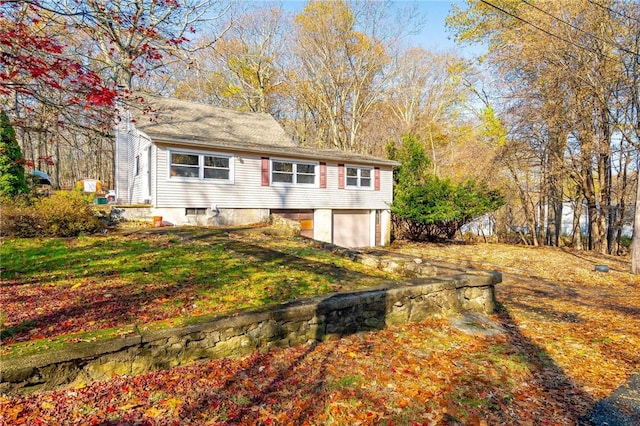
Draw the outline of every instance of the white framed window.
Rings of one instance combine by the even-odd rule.
[[[271,183],[277,185],[293,185],[316,186],[318,173],[317,171],[318,165],[317,163],[311,163],[287,160],[271,159]]]
[[[346,166],[345,181],[345,187],[349,188],[368,189],[373,189],[373,185],[374,173],[373,168],[368,167]]]
[[[201,216],[206,215],[207,211],[207,208],[186,208],[185,211],[185,215],[190,216],[188,215],[192,215]]]
[[[170,179],[183,180],[195,180],[230,183],[233,183],[233,155],[204,152],[194,152],[169,150],[168,155],[169,175]]]

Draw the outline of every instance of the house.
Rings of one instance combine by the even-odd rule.
[[[270,215],[277,214],[300,222],[303,235],[347,247],[386,245],[390,239],[390,205],[392,201],[394,161],[332,150],[322,151],[297,146],[279,124],[268,114],[237,111],[175,99],[136,95],[122,114],[116,129],[116,203],[126,205],[146,205],[152,214],[174,224],[239,225],[266,221]]]

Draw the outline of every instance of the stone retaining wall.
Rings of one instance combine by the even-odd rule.
[[[490,313],[495,309],[494,285],[501,281],[500,273],[483,273],[464,274],[443,278],[416,278],[403,284],[357,292],[337,294],[292,302],[268,311],[239,314],[212,321],[169,330],[146,332],[101,342],[72,344],[65,350],[1,361],[0,392],[8,394],[25,393],[67,387],[82,386],[93,381],[110,379],[113,375],[133,375],[183,365],[200,359],[225,357],[278,346],[285,347],[410,322],[419,322],[432,315],[449,315],[456,312],[467,311]]]

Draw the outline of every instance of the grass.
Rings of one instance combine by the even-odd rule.
[[[164,371],[94,383],[82,389],[45,392],[28,396],[0,397],[0,410],[14,423],[145,424],[360,424],[577,425],[592,406],[636,373],[640,360],[640,278],[629,273],[629,260],[562,249],[480,244],[456,245],[396,243],[389,249],[466,268],[502,270],[504,283],[497,285],[498,311],[490,317],[506,331],[496,336],[471,336],[458,329],[446,318],[431,318],[421,322],[321,342],[230,359],[212,360]],[[210,297],[229,298],[239,304],[250,293],[255,307],[317,291],[333,291],[371,285],[393,278],[313,248],[303,242],[233,232],[229,238],[222,230],[185,230],[179,232],[135,234],[100,239],[62,240],[48,246],[76,258],[76,262],[49,263],[50,270],[25,268],[16,275],[20,262],[3,273],[3,293],[7,288],[19,299],[14,306],[37,300],[27,289],[54,289],[58,298],[81,289],[100,287],[100,276],[114,285],[127,277],[127,287],[154,288],[160,280],[177,275],[186,282],[174,293],[154,294],[152,302],[170,313],[164,321],[183,322],[200,318],[189,310],[194,303],[206,306]],[[100,275],[100,268],[75,264],[97,250],[109,241],[113,267],[132,268],[127,272]],[[191,267],[196,271],[164,271],[167,264],[177,268],[180,262],[153,254],[174,252],[185,258],[198,257]],[[240,280],[255,290],[214,296],[207,288],[229,289]],[[305,281],[296,291],[277,285],[289,276],[294,283]],[[51,345],[50,338],[34,339],[35,333],[21,334],[29,339],[12,347],[41,341]],[[143,257],[146,261],[122,260],[133,253],[124,248],[130,244],[138,247],[133,255]],[[612,271],[606,274],[594,272],[594,264],[608,264]],[[261,283],[281,273],[282,279],[269,282],[269,291]],[[94,246],[94,251],[75,252],[76,247]],[[4,241],[1,254],[9,253],[7,244],[27,244]],[[209,265],[223,265],[219,274],[214,274]],[[69,280],[58,285],[48,274]],[[187,297],[177,297],[185,286],[190,290]],[[17,315],[7,314],[6,321],[14,321]],[[105,287],[100,292],[124,291]],[[163,326],[162,320],[145,324]],[[53,262],[44,255],[38,262]],[[208,252],[215,253],[216,260],[207,258]],[[38,321],[36,314],[23,320]],[[62,327],[68,316],[56,323]],[[37,243],[27,247],[37,251]]]
[[[302,240],[275,239],[238,230],[231,234],[226,230],[206,228],[149,229],[115,235],[92,236],[70,239],[4,239],[0,247],[2,289],[0,296],[3,312],[1,356],[24,355],[74,342],[123,334],[136,327],[143,331],[181,326],[247,309],[258,310],[295,299],[379,285],[395,278],[390,274],[370,268],[325,251],[315,250]]]

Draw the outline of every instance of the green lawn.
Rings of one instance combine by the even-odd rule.
[[[221,229],[181,227],[175,228],[149,229],[69,239],[4,239],[0,247],[2,288],[0,295],[3,356],[23,355],[42,348],[49,349],[69,343],[131,333],[136,328],[143,330],[179,326],[245,309],[258,310],[295,299],[380,285],[396,277],[313,247],[307,240],[277,238],[263,235],[256,229],[225,230]]]
[[[429,260],[485,270],[497,269],[503,272],[503,282],[495,287],[500,309],[490,317],[505,330],[496,336],[471,336],[458,329],[448,318],[437,318],[305,345],[255,352],[245,356],[204,361],[163,371],[93,383],[83,388],[0,397],[0,409],[9,424],[297,424],[578,425],[591,408],[638,371],[640,339],[640,278],[629,273],[629,259],[559,248],[511,246],[502,244],[418,244],[397,242],[387,249]],[[68,240],[3,240],[1,307],[6,310],[3,349],[4,356],[14,356],[41,348],[132,332],[134,327],[169,327],[228,313],[240,308],[259,309],[273,303],[314,294],[376,285],[394,278],[315,248],[300,240],[211,229],[170,228]],[[595,272],[596,264],[608,264],[610,273]]]

